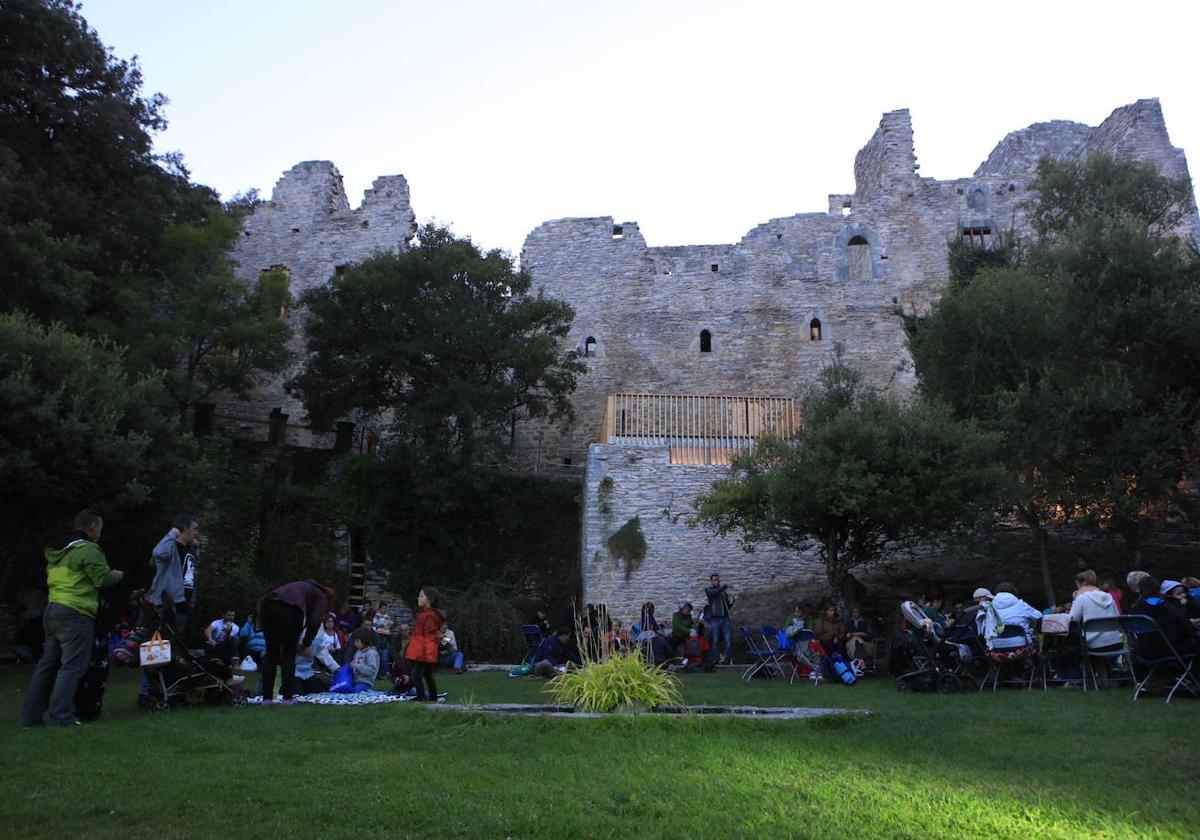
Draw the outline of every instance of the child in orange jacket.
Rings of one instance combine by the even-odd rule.
[[[437,690],[433,673],[437,661],[440,630],[445,618],[436,608],[441,599],[438,591],[430,586],[424,586],[418,596],[417,603],[420,610],[416,617],[405,655],[411,667],[413,683],[417,693],[416,701],[437,702]],[[429,689],[426,697],[426,685]]]

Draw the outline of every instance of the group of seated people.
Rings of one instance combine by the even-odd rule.
[[[842,612],[832,600],[827,599],[810,608],[799,603],[794,606],[792,612],[783,625],[783,634],[792,643],[806,630],[811,632],[827,654],[839,653],[848,660],[862,660],[865,664],[873,661],[875,653],[875,635],[871,623],[864,615],[862,609],[856,606],[850,609],[848,618],[843,619]]]
[[[1133,571],[1125,579],[1133,598],[1125,608],[1126,594],[1092,569],[1082,568],[1075,576],[1072,600],[1039,610],[1022,599],[1013,583],[998,583],[994,592],[984,587],[975,589],[970,602],[956,601],[950,611],[944,611],[941,592],[931,592],[916,601],[927,628],[952,641],[981,639],[990,655],[1024,656],[1033,650],[1037,632],[1069,633],[1071,624],[1083,628],[1085,622],[1127,614],[1146,615],[1154,620],[1162,634],[1138,634],[1136,642],[1138,656],[1149,660],[1169,656],[1171,648],[1180,655],[1200,654],[1200,578],[1159,581],[1144,571]],[[1125,642],[1120,631],[1088,629],[1082,641],[1089,653],[1111,652],[1122,648]],[[1046,616],[1063,616],[1063,621],[1052,621]]]
[[[408,691],[413,681],[404,654],[412,632],[409,624],[392,620],[384,601],[375,610],[368,599],[362,609],[351,609],[348,602],[339,613],[328,614],[310,646],[304,649],[298,639],[295,674],[302,695],[329,691],[335,674],[348,662],[351,666],[353,692],[370,691],[379,678],[388,679],[396,690]],[[227,662],[236,670],[257,671],[266,650],[266,640],[252,612],[240,626],[236,623],[234,611],[230,610],[204,628],[206,652]],[[438,665],[450,668],[456,674],[465,671],[465,656],[459,648],[455,633],[443,622],[439,639]]]

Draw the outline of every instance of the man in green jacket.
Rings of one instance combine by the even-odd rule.
[[[75,516],[74,529],[59,548],[45,548],[49,602],[44,614],[45,643],[43,656],[36,666],[26,691],[21,713],[21,726],[26,727],[41,726],[43,713],[49,708],[50,725],[78,726],[74,701],[78,683],[88,667],[99,600],[99,589],[117,584],[123,577],[123,571],[110,569],[103,552],[96,543],[103,527],[103,520],[94,510],[83,510]]]

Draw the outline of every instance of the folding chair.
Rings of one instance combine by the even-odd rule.
[[[1037,674],[1037,658],[1035,645],[1028,642],[1020,647],[994,650],[989,647],[987,654],[989,669],[980,685],[980,692],[991,681],[993,693],[998,688],[1002,667],[1009,662],[1022,662],[1026,660],[1033,660],[1028,680],[1020,680],[1028,687],[1032,687],[1033,680]],[[1006,626],[995,638],[1027,638],[1024,628],[1019,625],[1012,624]]]
[[[1105,660],[1106,684],[1126,680],[1133,684],[1137,681],[1134,677],[1130,658],[1134,652],[1131,643],[1131,638],[1126,633],[1120,616],[1088,619],[1084,621],[1081,632],[1084,673],[1084,688],[1086,692],[1090,674],[1093,687],[1099,691],[1099,686],[1094,665],[1094,659]],[[1088,646],[1087,637],[1088,632],[1118,632],[1121,636],[1121,643],[1115,648],[1093,650]],[[1126,676],[1114,678],[1112,664],[1123,657],[1126,661]]]
[[[772,679],[775,675],[772,671],[773,666],[777,668],[775,661],[775,652],[769,648],[755,641],[750,629],[743,626],[739,630],[746,645],[747,655],[751,659],[751,664],[743,673],[742,680],[749,681],[760,672],[764,673]]]
[[[1123,630],[1134,639],[1134,659],[1148,669],[1145,677],[1136,684],[1134,698],[1135,702],[1161,666],[1177,666],[1180,672],[1167,695],[1166,703],[1170,702],[1174,694],[1181,686],[1197,697],[1200,681],[1192,671],[1197,654],[1179,654],[1163,633],[1154,618],[1144,615],[1127,615],[1119,617]],[[1145,656],[1144,651],[1151,645],[1161,645],[1160,651],[1167,651],[1167,656]]]
[[[537,625],[526,624],[521,626],[521,630],[526,649],[526,653],[523,662],[532,665],[537,650],[543,638],[543,635],[539,626]]]
[[[768,625],[764,625],[759,628],[763,641],[765,650],[771,651],[772,667],[782,678],[789,652],[786,647],[781,647],[779,643],[780,637],[778,629]]]
[[[810,669],[809,679],[811,679],[814,685],[818,685],[823,678],[821,657],[812,650],[811,643],[816,637],[812,630],[804,629],[791,638],[790,658],[791,670],[789,684],[794,683],[795,678],[800,675],[798,670],[802,665]]]

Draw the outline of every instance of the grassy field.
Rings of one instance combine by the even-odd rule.
[[[135,711],[136,672],[121,673],[110,683],[103,720],[75,730],[18,730],[18,707],[29,669],[0,668],[0,694],[11,730],[0,753],[0,800],[5,803],[2,835],[18,837],[368,837],[884,837],[889,838],[1200,837],[1200,766],[1196,757],[1200,702],[1184,699],[1165,706],[1159,697],[1132,703],[1131,692],[1004,691],[996,695],[900,695],[887,679],[867,680],[854,687],[741,683],[733,673],[684,677],[685,702],[846,707],[871,710],[871,716],[794,722],[683,718],[503,718],[438,711],[407,704],[368,707],[202,708],[152,715]],[[544,683],[509,679],[499,672],[442,676],[452,702],[544,702]]]

